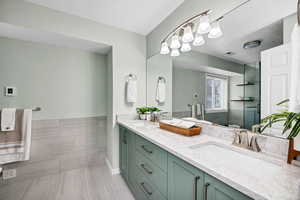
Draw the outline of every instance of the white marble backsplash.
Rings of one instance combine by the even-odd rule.
[[[263,153],[275,157],[279,159],[286,160],[287,158],[288,153],[289,141],[286,139],[269,136],[260,134],[255,134],[257,136],[257,141]],[[207,135],[215,137],[229,141],[233,141],[234,137],[234,129],[232,128],[225,127],[214,125],[201,124],[202,128],[202,134],[207,134]],[[251,137],[254,133],[248,131],[249,136]]]

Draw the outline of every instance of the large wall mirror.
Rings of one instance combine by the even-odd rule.
[[[172,117],[183,118],[191,117],[211,122],[218,125],[252,130],[253,126],[260,123],[262,118],[281,109],[275,104],[288,97],[288,79],[289,75],[288,64],[290,35],[292,30],[292,26],[296,23],[296,15],[285,16],[282,12],[267,19],[262,17],[259,22],[247,24],[245,13],[254,13],[255,5],[248,4],[241,7],[223,19],[222,24],[223,36],[214,40],[204,37],[205,44],[197,47],[193,46],[191,51],[182,53],[178,56],[157,54],[147,59],[147,106],[156,106],[164,111],[172,113]],[[282,137],[280,130],[275,127],[264,133],[275,136]],[[237,27],[239,26],[242,31],[237,31]],[[272,68],[277,66],[276,73]],[[259,14],[255,18],[263,16]],[[275,80],[275,82],[268,81]]]

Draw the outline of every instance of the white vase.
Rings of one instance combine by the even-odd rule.
[[[146,120],[147,115],[145,114],[139,114],[140,121],[141,120]]]
[[[300,151],[300,132],[294,139],[294,150],[299,151]]]

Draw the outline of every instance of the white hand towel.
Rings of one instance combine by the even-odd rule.
[[[191,112],[192,118],[197,118],[196,114],[197,115],[196,111],[198,109],[195,107],[197,107],[194,103],[191,107]]]
[[[202,112],[201,109],[201,105],[200,104],[196,104],[196,109],[198,117],[199,116],[203,114],[200,112]]]
[[[291,89],[289,107],[289,111],[292,112],[299,113],[300,111],[300,62],[300,25],[296,24],[295,24],[291,37],[292,58],[291,63]]]
[[[30,109],[25,109],[23,114],[22,131],[22,141],[24,142],[23,147],[24,145],[24,149],[23,160],[29,160],[30,156],[31,140],[31,133],[32,115],[32,110]]]
[[[127,94],[127,102],[129,103],[133,103],[137,102],[137,81],[133,79],[129,79],[127,83],[127,89],[126,94],[127,92],[126,96]]]
[[[15,117],[16,109],[14,108],[3,108],[1,114],[1,131],[13,131],[15,128]]]
[[[166,86],[165,82],[164,82],[160,80],[160,82],[159,80],[157,84],[156,95],[156,101],[159,103],[164,103],[166,99]]]

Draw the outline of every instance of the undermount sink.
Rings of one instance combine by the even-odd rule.
[[[134,127],[139,127],[140,129],[140,127],[148,129],[151,128],[153,128],[153,124],[149,125],[150,124],[142,120],[134,120],[132,123],[132,125],[136,126]]]
[[[204,159],[211,162],[221,166],[227,166],[232,168],[230,169],[235,169],[239,170],[243,168],[243,169],[247,170],[247,169],[251,171],[252,167],[263,166],[268,169],[272,170],[277,169],[281,165],[277,162],[272,160],[263,159],[259,153],[252,152],[248,150],[241,149],[237,147],[232,146],[214,142],[205,143],[191,146],[190,147],[194,153],[200,157],[198,158]]]

